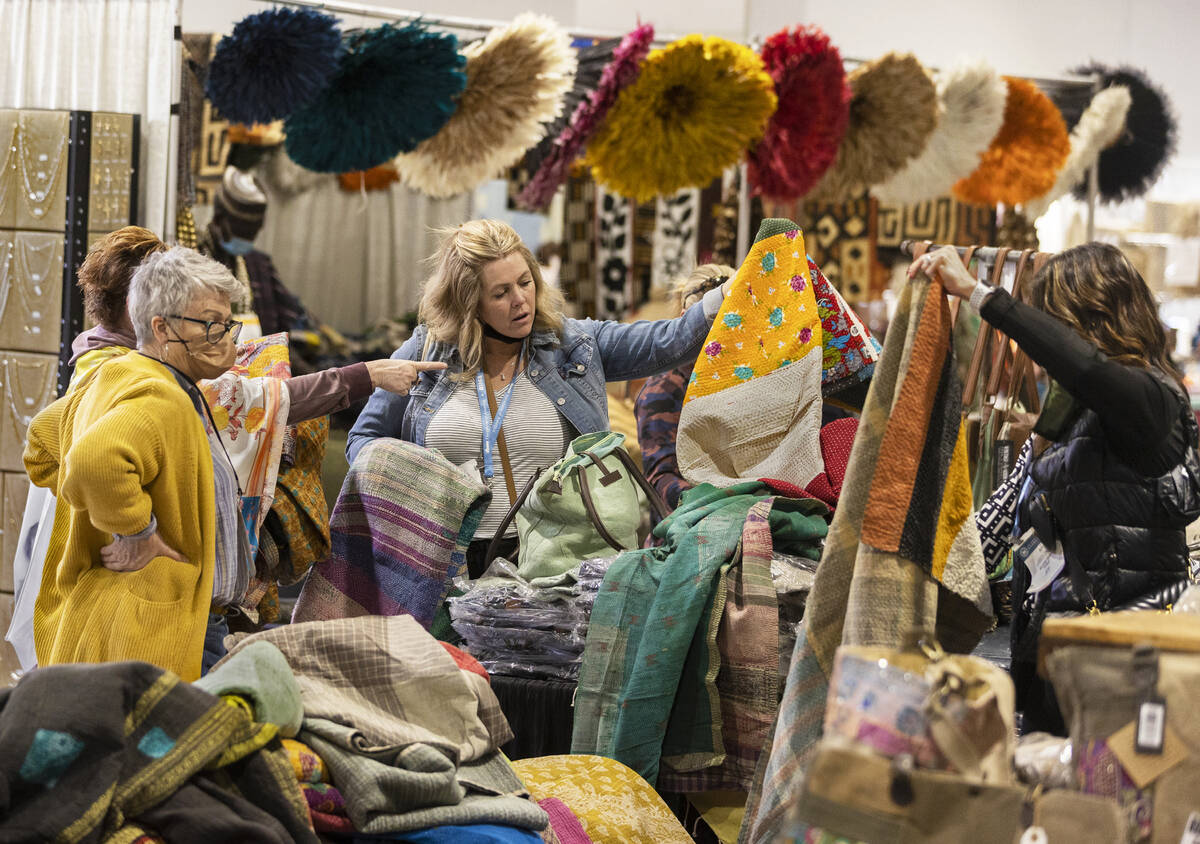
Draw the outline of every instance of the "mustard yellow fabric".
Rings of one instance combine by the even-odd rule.
[[[557,798],[567,805],[577,817],[589,837],[596,844],[627,844],[631,842],[652,842],[656,844],[692,844],[692,839],[654,789],[632,769],[615,760],[593,755],[560,755],[519,760],[510,763],[535,800]]]
[[[199,678],[205,628],[211,601],[215,546],[215,509],[211,456],[203,425],[193,403],[164,365],[139,353],[114,358],[76,381],[75,389],[40,412],[31,423],[23,461],[33,484],[52,490],[60,499],[34,613],[34,637],[39,664],[143,660],[169,670],[189,682]],[[100,551],[117,534],[134,534],[146,528],[154,512],[161,537],[190,562],[156,558],[138,572],[113,572],[100,565]]]
[[[81,381],[95,369],[108,360],[123,356],[133,350],[123,346],[110,346],[91,350],[81,355],[76,361],[69,389],[73,389],[74,385]]]
[[[758,240],[737,272],[713,324],[694,368],[684,401],[685,405],[693,400],[768,374],[799,360],[813,350],[822,348],[823,331],[810,276],[803,233],[794,226],[788,230]]]

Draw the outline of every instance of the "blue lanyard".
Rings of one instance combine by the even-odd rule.
[[[489,481],[494,477],[494,473],[492,453],[497,441],[500,430],[515,388],[516,376],[499,402],[495,418],[491,417],[490,409],[488,403],[483,372],[477,372],[475,376],[476,391],[481,415],[483,470],[484,478]]]

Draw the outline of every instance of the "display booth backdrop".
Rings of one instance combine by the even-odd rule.
[[[170,115],[177,60],[173,32],[180,15],[180,0],[0,0],[0,34],[6,72],[0,74],[0,107],[123,112],[141,115],[141,223],[164,237],[169,217],[164,186],[168,183],[170,163]]]

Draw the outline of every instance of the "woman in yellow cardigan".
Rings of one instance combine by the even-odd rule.
[[[217,374],[205,368],[217,362],[188,354],[187,340],[175,336],[183,316],[213,322],[214,330],[235,335],[239,327],[229,318],[229,297],[239,291],[233,276],[214,273],[202,278],[180,273],[176,283],[152,289],[144,282],[149,275],[140,271],[134,277],[129,300],[140,352],[108,361],[77,382],[74,390],[39,413],[30,425],[24,461],[32,483],[52,490],[71,507],[69,520],[56,520],[46,558],[46,573],[34,609],[34,635],[39,665],[140,659],[170,670],[188,682],[200,677],[202,647],[212,596],[216,550],[214,464],[205,427],[197,410],[195,380]],[[211,348],[222,355],[233,340]],[[148,264],[170,253],[147,258]]]

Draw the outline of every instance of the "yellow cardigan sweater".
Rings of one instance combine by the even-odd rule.
[[[172,671],[188,682],[199,678],[215,561],[215,507],[211,455],[203,424],[189,397],[164,365],[139,353],[110,360],[79,380],[72,391],[40,412],[31,423],[23,461],[33,484],[53,490],[59,502],[34,614],[34,637],[39,664],[143,660]],[[162,539],[190,562],[159,557],[137,572],[113,572],[102,566],[99,549],[113,541],[113,534],[135,534],[145,529],[154,513]]]

